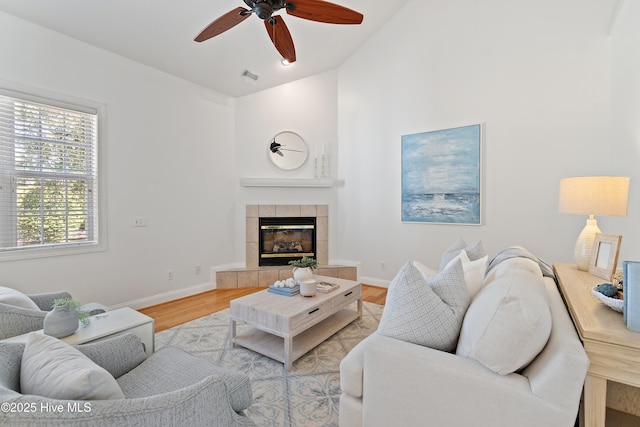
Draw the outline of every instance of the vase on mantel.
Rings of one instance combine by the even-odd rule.
[[[313,274],[312,269],[309,267],[294,267],[293,270],[293,275],[295,280],[299,283],[312,278]]]
[[[79,322],[77,310],[74,308],[66,306],[54,306],[52,310],[44,317],[43,330],[44,334],[58,338],[62,338],[73,334],[79,328]]]

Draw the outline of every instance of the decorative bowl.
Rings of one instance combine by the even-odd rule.
[[[609,307],[614,310],[621,313],[623,312],[624,301],[623,299],[608,297],[597,291],[597,286],[591,290],[592,295],[597,299],[602,302]]]

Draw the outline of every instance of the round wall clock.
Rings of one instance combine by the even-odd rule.
[[[283,170],[294,170],[300,168],[307,161],[309,152],[308,145],[301,136],[294,132],[288,131],[284,131],[275,135],[270,141],[267,148],[267,155],[273,165]]]

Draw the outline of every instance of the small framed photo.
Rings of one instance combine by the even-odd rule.
[[[605,234],[597,233],[595,239],[593,249],[588,271],[593,275],[604,279],[608,281],[611,281],[616,269],[622,236],[618,235]]]

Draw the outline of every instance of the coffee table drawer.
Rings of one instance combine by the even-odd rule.
[[[294,331],[303,326],[310,323],[313,324],[318,323],[322,319],[334,313],[332,301],[326,301],[320,305],[305,311],[291,318],[290,323],[290,330]]]
[[[345,306],[351,303],[360,299],[362,294],[360,285],[359,287],[345,291],[341,291],[342,296],[337,296],[331,300],[332,304],[332,307],[336,308]]]

